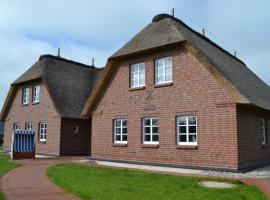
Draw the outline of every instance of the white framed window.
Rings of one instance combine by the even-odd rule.
[[[20,130],[20,124],[18,123],[14,123],[13,126],[13,130]]]
[[[260,132],[261,144],[264,144],[262,145],[266,144],[266,128],[265,119],[261,118],[263,119],[260,119]]]
[[[127,144],[127,119],[115,119],[114,122],[114,143],[119,144]]]
[[[23,105],[25,105],[29,103],[29,88],[24,88],[23,91],[23,96],[22,101],[23,99]]]
[[[33,100],[32,98],[33,103],[39,103],[40,99],[40,85],[37,85],[33,87],[33,98],[32,96]]]
[[[172,57],[168,57],[164,58],[155,60],[155,83],[158,84],[168,83],[172,82]]]
[[[39,141],[44,142],[46,141],[47,129],[47,124],[45,123],[39,123]]]
[[[130,76],[131,80],[130,86],[131,84],[131,88],[141,87],[145,86],[145,63],[139,63],[137,64],[132,64],[130,68],[130,74],[131,72]]]
[[[180,145],[197,145],[197,120],[196,116],[178,116],[177,119],[177,143]]]
[[[26,124],[25,122],[25,130],[32,130],[32,123],[31,122],[27,122]]]
[[[143,118],[143,144],[159,144],[159,122],[158,118]]]

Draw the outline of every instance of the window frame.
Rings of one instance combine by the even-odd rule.
[[[128,121],[126,118],[116,118],[118,119],[114,119],[113,122],[113,140],[114,144],[127,144],[128,140]],[[121,140],[119,141],[117,141],[116,136],[119,135],[120,135]],[[121,122],[120,127],[119,127],[116,125],[117,121],[120,121]],[[123,141],[123,135],[126,135],[127,139],[126,141]],[[116,130],[118,129],[116,128],[121,128],[120,129],[120,134],[117,134]],[[123,133],[123,128],[126,128],[127,129],[127,133],[125,133],[127,134]],[[123,126],[123,121],[127,121],[126,122],[127,125],[125,126]]]
[[[198,144],[198,123],[197,116],[193,115],[181,115],[176,117],[176,121],[177,137],[177,145],[184,146],[188,145],[189,146],[197,146]],[[196,121],[195,125],[192,124],[192,125],[189,124],[188,119],[192,117],[195,117]],[[195,126],[196,128],[196,133],[194,134],[195,133],[190,134],[189,131],[189,127],[191,126]],[[189,136],[192,135],[196,135],[196,142],[189,142]],[[179,121],[181,117],[185,117],[186,123],[185,125],[181,125],[180,126]],[[179,127],[186,127],[186,134],[180,134]],[[180,139],[180,135],[186,135],[186,142],[181,142]]]
[[[32,98],[32,102],[35,103],[39,103],[40,101],[40,85],[37,85],[33,86]],[[38,91],[37,89],[38,87]]]
[[[33,126],[31,122],[26,122],[25,125],[25,130],[33,130]],[[30,124],[31,128],[29,129],[28,127]]]
[[[139,63],[135,63],[130,65],[130,88],[136,88],[145,87],[146,73],[146,69],[145,71],[146,66],[145,62],[141,62]],[[140,84],[140,80],[142,79],[140,76],[140,72],[144,72],[144,83],[142,84]],[[144,68],[144,70],[142,71],[140,71],[140,65],[143,64]],[[136,72],[133,73],[133,67],[137,67],[138,68]],[[136,79],[133,78],[133,74],[137,74],[138,78]],[[138,85],[133,85],[133,80],[136,80],[137,84]]]
[[[263,118],[261,118],[260,121],[260,140],[262,145],[263,145],[267,144],[266,131],[267,131],[266,128],[266,120]]]
[[[143,136],[142,140],[143,144],[148,145],[159,145],[159,118],[157,117],[146,117],[142,119],[142,132],[143,130],[142,138]],[[150,128],[150,133],[148,134],[145,133],[145,128],[148,127]],[[150,135],[150,141],[145,141],[145,135]],[[153,141],[153,135],[158,135],[158,141]],[[155,118],[158,122],[158,125],[153,126],[153,121]],[[150,125],[145,126],[145,120],[150,120]],[[158,132],[154,134],[153,133],[153,128],[157,128],[156,127],[158,128]]]
[[[47,123],[45,122],[40,122],[39,125],[39,141],[42,142],[46,142],[47,138]],[[42,127],[42,125],[45,125],[45,127]],[[44,131],[46,132],[43,132]]]
[[[29,103],[29,95],[30,91],[29,87],[25,87],[24,89],[23,87],[22,98],[22,104],[24,105],[28,105]]]
[[[13,131],[21,130],[20,129],[20,123],[14,123],[13,126]],[[18,129],[15,127],[18,126]]]
[[[156,85],[166,84],[168,83],[172,83],[173,81],[173,60],[172,56],[167,56],[169,57],[166,57],[155,59],[154,64],[154,81]],[[157,71],[158,65],[158,61],[162,61],[163,63],[162,70],[163,68],[163,74],[159,75],[163,77],[163,81],[162,82],[158,82],[158,73]],[[169,68],[167,67],[171,67],[171,80],[167,81],[166,80],[166,68]],[[166,59],[171,59],[171,66],[166,66]]]

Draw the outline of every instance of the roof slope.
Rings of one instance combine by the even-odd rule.
[[[61,117],[74,118],[81,118],[80,114],[96,82],[101,71],[101,69],[79,63],[51,55],[42,55],[39,60],[22,75],[16,80],[12,84],[13,88],[20,84],[30,81],[41,79],[43,80],[53,101],[56,108]]]
[[[250,103],[262,108],[270,110],[270,87],[265,83],[256,75],[239,59],[233,56],[210,40],[192,29],[178,19],[166,14],[161,14],[154,17],[153,21],[115,53],[110,57],[113,59],[137,53],[143,51],[167,45],[179,42],[188,42],[205,57],[209,63],[217,69],[224,77],[228,81],[233,85],[240,94],[242,96]]]

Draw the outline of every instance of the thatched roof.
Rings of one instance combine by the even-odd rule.
[[[217,72],[221,74],[222,78],[234,91],[234,93],[242,99],[241,103],[243,102],[255,105],[264,109],[270,110],[270,87],[265,83],[246,66],[243,62],[220,47],[206,37],[195,31],[180,20],[167,14],[160,14],[153,18],[152,22],[136,35],[121,48],[108,59],[111,60],[118,60],[122,58],[146,52],[155,49],[175,44],[186,43],[193,47],[201,58],[205,60],[207,64],[211,65]],[[89,101],[95,97],[90,97],[82,114],[86,115],[91,112],[89,107],[93,107]],[[94,95],[95,91],[91,94]],[[96,90],[100,90],[97,87]]]
[[[74,118],[81,118],[80,114],[96,82],[101,71],[101,69],[86,65],[76,62],[59,57],[54,56],[50,55],[42,55],[39,60],[22,75],[16,80],[12,83],[12,87],[15,88],[18,86],[27,82],[34,81],[40,79],[44,82],[55,106],[58,112],[61,117]],[[3,107],[3,111],[8,109],[4,108]]]

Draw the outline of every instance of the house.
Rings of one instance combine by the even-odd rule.
[[[222,170],[235,172],[249,170],[270,163],[269,129],[270,125],[270,87],[261,80],[240,60],[223,49],[206,37],[193,30],[183,22],[172,16],[165,14],[160,14],[153,18],[153,21],[109,58],[105,67],[82,112],[83,116],[92,117],[91,158],[98,160],[166,166]]]
[[[89,154],[89,150],[91,126],[91,119],[88,117],[81,117],[80,114],[87,99],[91,93],[93,87],[102,69],[100,69],[69,60],[60,57],[49,55],[42,55],[38,61],[16,80],[12,83],[1,113],[0,120],[5,123],[4,140],[4,150],[10,150],[11,138],[13,130],[34,130],[36,134],[35,140],[36,142],[36,152],[40,154],[59,155],[74,155]]]

